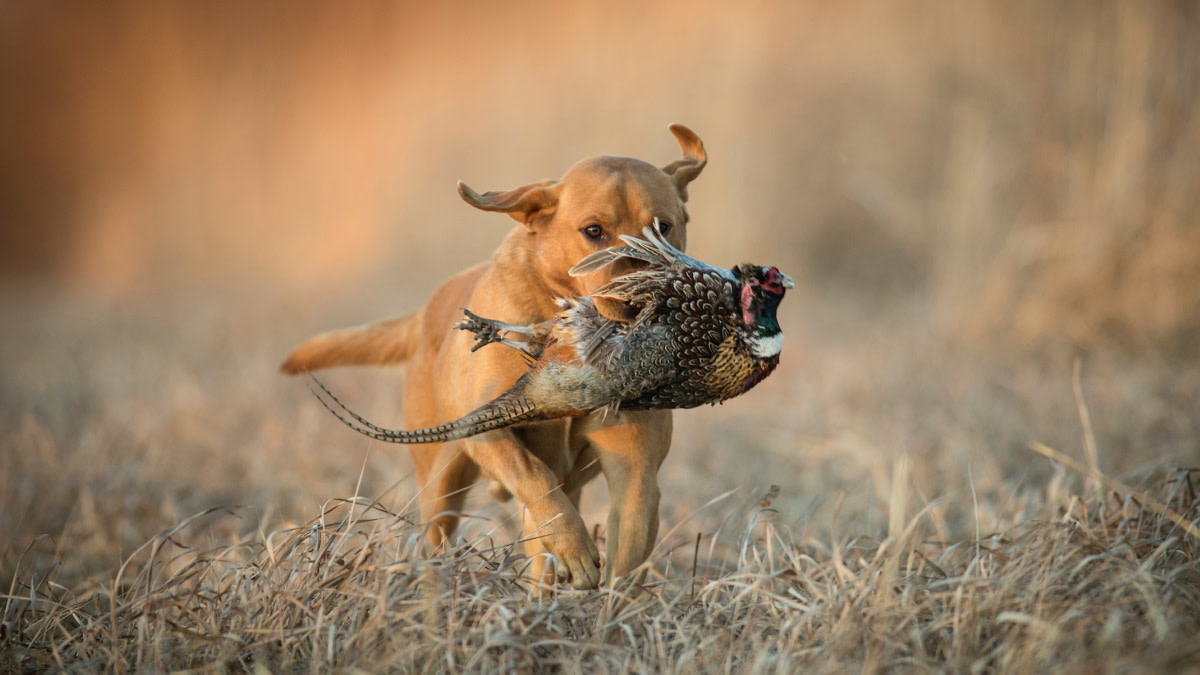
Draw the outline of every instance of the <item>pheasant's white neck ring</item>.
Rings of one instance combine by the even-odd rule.
[[[783,339],[783,332],[777,332],[768,336],[756,336],[749,341],[751,353],[758,358],[770,358],[778,355],[781,351]]]

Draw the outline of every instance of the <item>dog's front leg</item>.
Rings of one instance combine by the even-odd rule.
[[[465,441],[466,452],[488,476],[500,482],[521,503],[526,550],[529,555],[531,576],[540,581],[553,582],[543,576],[546,560],[543,552],[553,555],[556,561],[558,576],[577,588],[595,588],[600,582],[600,560],[599,553],[577,509],[563,490],[559,478],[545,463],[526,448],[511,430],[504,429],[487,433]]]
[[[672,430],[672,420],[670,411],[621,412],[615,424],[609,419],[587,433],[589,445],[596,454],[608,485],[611,501],[606,534],[606,579],[611,583],[627,575],[644,562],[652,551],[658,531],[660,494],[657,473],[669,450]]]

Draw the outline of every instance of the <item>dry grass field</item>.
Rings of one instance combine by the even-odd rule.
[[[1200,51],[1200,13],[1190,2],[1116,2],[640,3],[297,5],[280,8],[207,3],[7,3],[0,7],[0,429],[0,670],[20,672],[1200,672]],[[779,311],[787,338],[780,370],[751,393],[720,406],[677,413],[676,441],[661,474],[663,524],[656,552],[632,585],[531,595],[513,510],[475,490],[454,550],[436,557],[424,550],[407,453],[350,433],[276,365],[295,343],[318,331],[412,310],[450,273],[487,257],[511,222],[460,203],[453,181],[494,190],[559,175],[575,160],[604,151],[666,163],[679,153],[665,125],[684,121],[704,138],[712,161],[692,190],[689,252],[722,266],[747,260],[778,265],[799,282]],[[331,371],[324,379],[366,417],[397,427],[404,369]],[[584,519],[602,524],[608,497],[601,483],[584,491]]]

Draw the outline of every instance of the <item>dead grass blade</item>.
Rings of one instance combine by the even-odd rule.
[[[1030,448],[1052,460],[1060,463],[1083,475],[1100,482],[1111,489],[1133,496],[1142,504],[1170,520],[1200,543],[1200,529],[1165,504],[1095,470],[1083,466],[1071,457],[1038,442],[1031,442]]]

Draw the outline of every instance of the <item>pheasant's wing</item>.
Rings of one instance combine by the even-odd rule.
[[[656,218],[653,227],[643,228],[643,238],[627,235],[621,235],[621,239],[630,247],[638,251],[645,259],[657,261],[658,264],[665,266],[685,267],[698,265],[703,266],[708,266],[688,256],[668,242],[658,231],[658,222]]]
[[[642,253],[648,258],[657,258],[661,265],[681,269],[687,268],[699,271],[715,272],[733,280],[735,276],[729,271],[706,263],[687,255],[681,250],[676,248],[658,232],[656,219],[654,228],[643,228],[644,239],[627,235],[621,235],[622,239],[626,244]]]
[[[693,268],[719,271],[732,277],[731,273],[688,256],[668,242],[658,231],[658,222],[655,218],[654,227],[643,228],[643,238],[626,235],[620,235],[626,245],[608,248],[594,253],[586,257],[569,270],[570,276],[583,276],[604,268],[621,259],[628,258],[648,263],[653,267]]]
[[[569,274],[574,277],[583,276],[600,270],[623,258],[630,258],[643,261],[655,265],[662,265],[661,256],[646,253],[632,246],[618,246],[604,249],[591,254],[583,259],[569,270]]]
[[[672,245],[658,232],[656,227],[643,229],[644,238],[621,235],[627,246],[609,248],[590,255],[569,271],[574,277],[596,271],[623,258],[633,259],[650,263],[650,268],[637,270],[617,277],[593,293],[594,297],[604,297],[645,307],[662,299],[673,292],[690,295],[690,291],[679,286],[685,285],[700,293],[714,292],[721,293],[723,287],[737,282],[732,272],[708,264],[686,255]],[[696,284],[696,280],[703,280],[704,288]]]
[[[724,313],[733,311],[737,304],[734,292],[737,282],[731,275],[717,268],[706,266],[702,268],[665,268],[638,270],[615,278],[594,292],[592,297],[605,297],[639,306],[646,310],[657,308],[657,312],[673,311],[680,308],[680,303],[693,303],[700,301]]]
[[[574,346],[578,358],[584,362],[594,366],[608,362],[615,345],[627,331],[630,323],[614,321],[600,314],[590,296],[570,299],[570,308],[562,316],[558,331],[558,338],[560,342]]]
[[[682,364],[678,357],[678,346],[674,328],[660,323],[651,323],[640,328],[627,332],[618,339],[610,340],[608,344],[611,349],[604,364],[597,366],[621,380],[621,396],[623,409],[642,410],[665,406],[646,405],[656,398],[654,392],[668,390],[675,386],[683,373]]]
[[[574,346],[578,358],[585,363],[606,372],[611,371],[627,346],[632,335],[635,341],[644,341],[643,328],[651,319],[654,313],[653,308],[645,308],[629,321],[617,321],[608,318],[599,313],[591,297],[573,299],[571,308],[564,314],[559,326],[559,341],[565,344]]]
[[[553,341],[561,346],[573,348],[577,359],[584,360],[587,354],[589,341],[595,339],[597,335],[606,335],[610,329],[606,324],[611,321],[599,313],[590,297],[584,296],[563,299],[559,301],[567,308],[556,317],[553,329]],[[570,360],[571,356],[560,356],[555,358]]]

